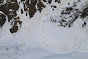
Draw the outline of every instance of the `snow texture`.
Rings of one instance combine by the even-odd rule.
[[[26,17],[26,12],[23,10],[24,12],[22,15],[20,10],[23,9],[23,5],[23,3],[20,3],[19,6],[20,7],[16,13],[18,14],[16,15],[20,17],[20,21],[22,21],[21,29],[19,24],[17,24],[19,28],[19,30],[15,33],[12,34],[9,30],[12,27],[8,21],[7,15],[6,17],[6,21],[2,28],[0,30],[0,59],[83,59],[85,56],[85,59],[87,59],[88,57],[88,25],[88,15],[84,16],[81,17],[83,11],[88,5],[86,5],[88,1],[86,0],[81,0],[81,2],[80,2],[73,0],[61,0],[61,3],[55,3],[54,0],[53,0],[51,4],[47,4],[46,2],[43,2],[46,7],[43,9],[42,9],[41,13],[38,11],[34,14],[32,18],[29,17],[29,13]],[[76,7],[73,7],[75,9],[69,12],[71,13],[69,14],[63,15],[60,13],[64,10],[66,10],[66,8],[74,6],[73,5],[75,2]],[[79,13],[76,20],[75,21],[71,20],[73,19],[77,16],[73,15],[77,13],[75,10],[76,9],[78,9]],[[72,23],[69,25],[68,22],[69,21],[73,21],[73,23],[69,22]],[[66,22],[63,21],[61,20],[65,17],[66,18],[65,20]],[[56,8],[50,6],[54,5],[58,8]],[[19,0],[17,0],[17,2],[22,2]],[[72,15],[74,17],[68,17]],[[62,26],[60,22],[62,21],[62,22]],[[0,11],[0,13],[4,13]],[[67,4],[71,3],[70,4],[70,5]],[[62,15],[62,18],[60,16]],[[12,18],[11,22],[13,20]],[[69,27],[70,25],[72,26],[70,27]],[[86,25],[85,23],[86,21]]]

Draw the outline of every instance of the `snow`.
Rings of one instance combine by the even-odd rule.
[[[43,9],[41,13],[40,13],[37,11],[35,15],[34,14],[33,18],[30,18],[29,20],[29,15],[27,16],[24,15],[27,13],[21,14],[20,11],[21,13],[20,9],[22,8],[23,10],[23,3],[19,4],[20,6],[19,10],[17,11],[17,15],[21,17],[20,19],[22,22],[22,26],[17,33],[12,34],[10,33],[8,28],[11,28],[9,23],[8,22],[7,20],[5,24],[6,25],[4,25],[2,30],[0,30],[0,59],[83,59],[83,58],[87,59],[88,57],[88,39],[87,41],[88,37],[88,23],[87,26],[86,25],[85,29],[82,29],[81,25],[83,22],[79,17],[74,24],[74,26],[70,28],[66,27],[65,28],[56,26],[58,24],[50,23],[49,21],[51,16],[55,18],[58,18],[59,14],[60,14],[61,10],[62,7],[66,7],[63,5],[68,5],[66,4],[75,0],[65,0],[67,1],[62,0],[63,3],[58,4],[53,2],[52,5],[56,5],[57,7],[53,12],[51,7],[48,6],[52,6],[47,4],[46,6],[47,7]],[[17,1],[19,2],[21,0]],[[81,1],[85,2],[83,0]],[[47,22],[44,22],[45,21]]]
[[[28,51],[31,53],[26,52],[26,54],[23,54],[19,56],[19,59],[26,59],[24,58],[29,59],[29,58],[32,59],[83,59],[83,58],[87,59],[88,57],[88,53],[79,52],[75,51],[77,52],[73,52],[66,54],[57,54],[45,49],[39,48],[40,47],[36,48],[32,48]]]

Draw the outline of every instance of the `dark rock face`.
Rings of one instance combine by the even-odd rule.
[[[0,27],[3,26],[6,21],[6,16],[4,14],[0,13]]]
[[[21,25],[22,25],[22,21],[20,21],[20,17],[19,16],[17,16],[17,13],[16,13],[18,10],[19,9],[19,5],[20,3],[23,3],[24,6],[24,11],[23,11],[23,9],[21,9],[21,14],[23,14],[24,13],[24,11],[26,12],[28,12],[28,13],[26,13],[26,15],[25,16],[27,16],[29,12],[29,15],[31,19],[37,10],[38,11],[41,12],[43,8],[45,8],[45,5],[42,2],[41,0],[21,0],[21,2],[17,2],[17,0],[6,0],[6,3],[4,3],[4,0],[0,0],[0,11],[3,12],[4,14],[2,14],[0,13],[0,27],[3,26],[6,20],[6,18],[5,17],[7,16],[8,19],[8,22],[10,22],[12,27],[10,30],[11,33],[14,33],[18,31],[18,25],[17,24],[19,24],[21,28]],[[37,5],[37,8],[35,7]],[[31,2],[30,4],[29,2]],[[2,5],[1,3],[3,3]],[[5,14],[5,15],[4,15]],[[12,20],[13,19],[13,20]]]
[[[28,6],[29,10],[26,11],[29,11],[30,18],[31,16],[32,18],[35,13],[37,11],[35,6],[37,2],[37,0],[31,0],[31,4],[27,3],[25,4]]]
[[[38,9],[40,12],[41,12],[44,7],[45,9],[45,5],[40,1],[42,0],[39,0],[38,5],[37,3]]]
[[[8,22],[11,22],[11,26],[12,25],[14,26],[12,27],[14,31],[15,30],[17,31],[19,30],[14,28],[14,27],[18,22],[16,21],[22,22],[20,21],[19,21],[19,17],[18,17],[16,12],[19,8],[19,6],[17,0],[12,0],[9,2],[8,0],[6,4],[4,4],[4,3],[0,5],[0,11],[2,11],[8,18]],[[2,24],[4,24],[4,22],[7,20],[3,18],[2,21],[3,19],[3,23]],[[11,21],[13,18],[14,20],[12,22]],[[13,32],[10,30],[11,33],[15,33]],[[12,24],[13,23],[15,24]],[[2,26],[3,26],[4,25],[2,25]]]
[[[61,1],[59,0],[55,0],[55,2],[61,3]]]
[[[12,21],[12,17],[13,18],[17,15],[16,12],[19,8],[19,6],[16,0],[11,0],[11,2],[7,2],[6,4],[0,6],[0,11],[1,11],[6,15],[8,16],[8,21],[10,22],[11,19]],[[12,3],[13,2],[15,3]],[[10,12],[10,10],[11,10],[11,11]]]
[[[81,15],[81,18],[84,18],[88,16],[88,7],[84,9]]]
[[[33,16],[37,10],[41,12],[43,8],[45,8],[45,5],[42,2],[41,0],[31,0],[29,1],[29,0],[21,0],[21,2],[24,2],[23,4],[24,4],[24,9],[27,12],[27,10],[30,16],[30,18],[33,17]],[[37,5],[37,8],[36,8],[36,5]],[[29,2],[31,2],[31,4]],[[25,1],[25,2],[24,1]]]
[[[44,0],[42,1],[46,2],[48,1]]]
[[[52,0],[48,0],[48,3],[51,4],[52,2]]]
[[[18,28],[18,26],[13,26],[10,30],[11,33],[13,33],[17,32]]]
[[[3,3],[3,0],[0,0],[0,3]]]

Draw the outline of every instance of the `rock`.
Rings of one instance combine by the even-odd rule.
[[[0,27],[3,26],[6,21],[6,16],[4,14],[0,13]]]
[[[18,26],[13,26],[10,30],[11,33],[14,33],[18,31]]]
[[[38,9],[40,12],[41,12],[44,7],[45,9],[45,5],[40,1],[42,0],[39,0],[38,5],[37,3]]]

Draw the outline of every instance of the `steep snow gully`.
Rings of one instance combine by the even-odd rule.
[[[6,59],[9,57],[7,56],[12,57],[8,59],[15,59],[19,58],[20,59],[24,59],[24,57],[32,59],[36,59],[40,56],[45,56],[55,54],[55,53],[60,54],[65,54],[69,53],[69,54],[67,54],[72,56],[72,54],[70,54],[70,52],[75,52],[77,51],[81,53],[82,52],[88,52],[88,1],[86,0],[0,0],[0,58],[2,59]],[[45,57],[47,58],[39,58],[42,59],[47,59],[50,57]],[[66,55],[61,55],[64,56],[66,57]],[[84,57],[86,57],[85,55],[84,53]],[[31,55],[30,57],[27,55]],[[53,56],[54,59],[55,59],[54,57],[56,56]],[[31,57],[34,56],[35,55],[35,57]],[[32,54],[33,53],[34,53],[36,54]],[[78,52],[77,54],[79,54]],[[52,59],[51,57],[50,59]],[[44,49],[46,50],[43,50]],[[38,53],[40,54],[37,54]],[[73,54],[74,56],[74,53]],[[88,53],[87,54],[88,56]],[[6,57],[3,57],[4,56]]]

